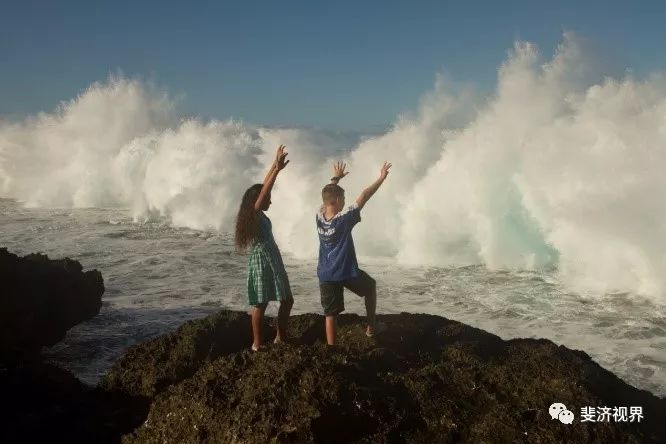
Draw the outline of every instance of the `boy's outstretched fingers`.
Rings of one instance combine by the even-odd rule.
[[[347,165],[341,161],[339,161],[334,164],[334,177],[340,179],[346,176],[350,172],[345,172]]]
[[[385,178],[388,174],[389,172],[390,167],[391,169],[392,164],[388,162],[384,162],[384,163],[380,171],[381,177]]]

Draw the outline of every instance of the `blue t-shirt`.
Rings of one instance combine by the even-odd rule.
[[[352,235],[352,229],[361,219],[359,206],[355,203],[327,221],[324,216],[324,211],[323,207],[317,215],[316,222],[320,243],[317,273],[320,281],[344,281],[358,276],[358,267]]]

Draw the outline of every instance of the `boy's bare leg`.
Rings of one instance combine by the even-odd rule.
[[[288,299],[280,302],[278,313],[278,320],[277,333],[274,342],[277,343],[281,342],[286,339],[287,335],[287,324],[291,309],[293,306],[293,299]]]
[[[364,297],[365,301],[367,320],[367,326],[366,335],[370,336],[374,335],[375,331],[375,322],[376,307],[377,297],[376,288],[373,288],[372,292]]]
[[[267,307],[267,303],[263,303],[258,305],[252,310],[251,319],[253,334],[253,349],[258,349],[262,344],[262,329],[264,313]]]
[[[328,345],[335,345],[335,342],[337,330],[337,316],[333,315],[334,316],[326,316],[325,319],[326,333],[327,341]]]

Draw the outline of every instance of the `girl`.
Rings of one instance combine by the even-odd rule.
[[[250,247],[249,267],[247,282],[248,301],[253,307],[251,319],[254,340],[252,346],[252,351],[257,351],[262,345],[262,327],[264,314],[268,301],[280,301],[277,332],[274,343],[278,343],[285,339],[287,322],[293,303],[293,298],[285,268],[278,248],[273,237],[271,220],[264,214],[271,204],[271,191],[278,174],[289,162],[286,158],[285,146],[280,145],[277,151],[276,157],[262,184],[256,184],[247,189],[243,197],[237,217],[235,239],[237,250],[241,251]]]

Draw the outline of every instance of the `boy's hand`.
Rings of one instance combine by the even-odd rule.
[[[391,169],[392,164],[387,162],[384,162],[383,166],[381,167],[380,174],[381,179],[385,179],[388,175],[390,167]]]
[[[338,181],[347,175],[350,172],[345,172],[346,164],[342,163],[344,162],[338,161],[340,162],[336,162],[333,166],[334,171],[334,175],[332,179],[334,181]]]
[[[280,145],[277,150],[275,164],[278,170],[279,171],[285,168],[286,166],[289,162],[289,160],[285,161],[286,157],[288,154],[285,150],[286,147],[284,145]]]

